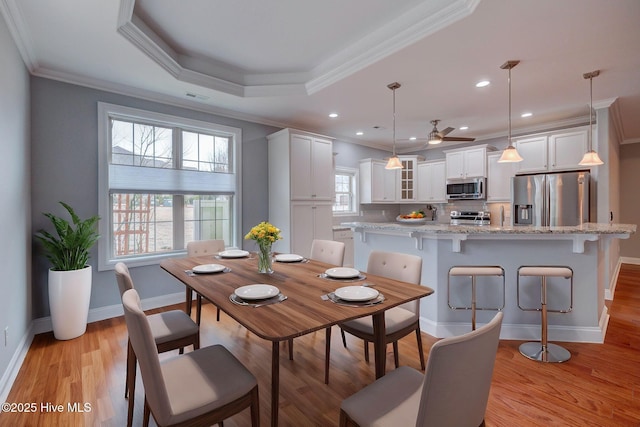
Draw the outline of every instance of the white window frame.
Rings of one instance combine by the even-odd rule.
[[[98,102],[98,192],[99,232],[102,237],[98,241],[98,271],[113,269],[118,261],[126,261],[129,266],[138,266],[158,264],[164,259],[184,256],[187,251],[179,249],[165,253],[142,255],[126,258],[119,257],[115,259],[111,256],[113,240],[111,234],[113,228],[110,204],[110,170],[121,165],[110,165],[111,141],[109,124],[111,119],[119,119],[127,121],[137,121],[159,126],[178,128],[189,131],[211,133],[229,136],[232,140],[230,154],[233,173],[216,175],[215,179],[210,180],[202,179],[203,174],[191,170],[146,168],[146,179],[141,179],[139,171],[132,171],[136,179],[128,179],[126,173],[119,174],[125,178],[117,183],[117,188],[142,193],[159,189],[153,187],[160,181],[169,179],[186,183],[186,187],[182,192],[186,194],[190,192],[205,194],[213,192],[226,192],[233,195],[233,213],[234,217],[231,247],[237,247],[242,238],[241,231],[241,187],[241,152],[242,130],[238,128],[112,104]],[[174,217],[174,221],[181,220]]]
[[[359,208],[358,184],[359,176],[359,171],[358,169],[341,166],[335,166],[333,185],[335,186],[335,175],[339,174],[344,175],[348,175],[352,176],[353,180],[353,209],[347,212],[343,211],[337,212],[332,210],[334,216],[353,216],[358,214]]]

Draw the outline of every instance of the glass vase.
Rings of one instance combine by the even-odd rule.
[[[272,264],[271,247],[271,243],[259,243],[258,257],[258,271],[261,273],[269,274],[273,273]]]

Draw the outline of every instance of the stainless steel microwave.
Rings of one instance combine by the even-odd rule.
[[[486,178],[470,178],[468,179],[453,179],[447,180],[446,187],[446,196],[448,200],[477,200],[486,198]]]

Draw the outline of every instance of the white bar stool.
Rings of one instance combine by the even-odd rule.
[[[450,268],[448,275],[447,292],[448,305],[451,310],[471,310],[472,314],[472,330],[476,330],[476,310],[488,310],[501,311],[505,305],[505,280],[504,269],[499,266],[455,266]],[[476,280],[478,276],[489,276],[502,277],[502,305],[499,307],[478,307],[476,299]],[[471,306],[453,306],[451,302],[451,276],[467,276],[471,278]]]
[[[571,268],[560,266],[522,266],[518,269],[517,288],[517,296],[519,308],[524,311],[541,311],[541,342],[528,342],[520,345],[519,350],[521,354],[530,359],[542,362],[560,363],[570,359],[571,353],[563,347],[552,343],[548,343],[547,330],[548,323],[547,316],[548,312],[559,313],[567,313],[572,311],[573,301],[573,272]],[[551,310],[547,308],[547,277],[562,277],[566,279],[570,279],[570,304],[568,309],[564,310]],[[520,299],[520,276],[537,276],[541,277],[541,308],[526,308],[521,306]]]

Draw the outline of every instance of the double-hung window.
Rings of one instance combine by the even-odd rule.
[[[357,194],[356,188],[357,186],[357,171],[354,169],[343,167],[336,167],[335,175],[335,198],[333,206],[333,215],[354,215],[358,213]]]
[[[156,263],[169,256],[183,255],[188,241],[210,239],[223,239],[226,246],[237,246],[241,227],[236,218],[240,218],[240,175],[239,166],[241,133],[240,129],[109,104],[99,103],[99,211],[100,219],[99,261],[100,269],[110,269],[117,261],[126,261],[131,265],[143,265]]]

